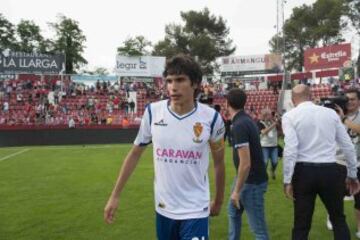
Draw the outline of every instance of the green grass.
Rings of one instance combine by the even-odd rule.
[[[130,148],[130,145],[98,145],[99,149],[92,146],[46,147],[0,148],[0,159],[27,148],[31,150],[1,161],[0,162],[0,240],[64,240],[70,239],[76,240],[127,239],[146,240],[155,239],[155,230],[153,198],[153,166],[151,148],[147,149],[134,174],[130,179],[121,197],[116,222],[112,225],[106,225],[103,220],[103,208],[111,191],[123,159]],[[289,239],[293,220],[292,203],[283,196],[281,177],[281,166],[279,166],[277,180],[269,180],[269,186],[266,196],[266,216],[270,234],[272,239],[282,240]],[[210,220],[211,239],[216,240],[227,239],[227,202],[229,198],[229,190],[234,173],[231,157],[231,152],[228,147],[226,155],[226,191],[225,202],[220,216]],[[318,202],[313,218],[311,239],[332,239],[332,234],[325,227],[325,211],[323,205]],[[346,214],[351,231],[354,236],[355,224],[352,202],[346,202]],[[253,239],[245,219],[243,226],[242,239]],[[209,176],[213,176],[211,167]]]

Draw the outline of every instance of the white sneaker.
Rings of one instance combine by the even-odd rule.
[[[360,239],[360,231],[357,231],[355,234],[356,238]]]
[[[326,225],[328,230],[332,231],[333,229],[332,223],[331,222],[329,218],[329,216],[327,216],[327,218]],[[358,231],[357,233],[359,233]]]

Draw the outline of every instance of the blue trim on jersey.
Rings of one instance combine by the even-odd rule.
[[[151,141],[147,143],[140,143],[139,146],[142,146],[140,147],[145,146],[146,146],[152,143],[152,141]]]
[[[195,108],[189,113],[185,115],[180,117],[181,116],[179,116],[175,113],[171,111],[170,106],[170,100],[168,100],[167,107],[167,108],[171,115],[173,115],[176,119],[181,120],[182,120],[190,116],[194,113],[195,113],[198,107],[198,105],[196,101],[195,103]]]
[[[219,115],[219,113],[217,112],[215,112],[215,115],[211,124],[211,128],[210,135],[212,135],[214,126]]]
[[[145,108],[148,109],[149,115],[149,123],[151,127],[152,119],[152,114],[150,105],[152,105],[150,103],[146,105]]]

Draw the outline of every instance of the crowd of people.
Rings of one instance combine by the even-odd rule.
[[[102,81],[90,86],[65,79],[56,78],[48,79],[42,79],[40,78],[29,80],[24,79],[20,80],[10,79],[0,81],[0,100],[1,106],[0,125],[11,126],[23,126],[46,125],[50,126],[65,125],[74,121],[77,126],[98,125],[119,125],[125,116],[130,122],[140,122],[136,110],[137,97],[130,98],[129,91],[137,91],[139,98],[145,97],[142,93],[150,94],[147,98],[152,100],[151,91],[147,91],[142,83],[132,84],[126,83],[122,84],[118,81],[112,84],[109,82]]]
[[[158,85],[135,81],[131,82],[118,81],[111,83],[108,81],[98,81],[92,85],[88,85],[73,81],[67,77],[60,78],[60,76],[35,76],[34,74],[30,80],[26,76],[18,79],[8,79],[0,81],[0,102],[1,108],[0,121],[0,125],[5,126],[65,126],[74,122],[76,126],[109,125],[120,125],[125,116],[132,124],[138,124],[147,103],[167,98],[169,98],[163,84]],[[197,100],[205,104],[213,105],[219,102],[223,105],[225,94],[232,85],[228,84],[218,83],[210,84],[206,83],[201,85]],[[250,102],[247,110],[251,112],[252,116],[256,117],[260,110],[258,105],[254,105]],[[130,96],[131,92],[137,93],[132,98]],[[274,95],[273,102],[277,101],[277,95]],[[257,94],[262,95],[263,90]]]

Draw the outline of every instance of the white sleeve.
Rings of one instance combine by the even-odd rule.
[[[211,123],[210,137],[210,141],[212,142],[216,142],[223,138],[225,131],[224,123],[221,116],[218,112],[216,112],[213,119]]]
[[[298,140],[296,131],[290,119],[286,114],[282,118],[282,123],[283,131],[285,136],[284,141],[285,143],[283,157],[283,173],[284,177],[283,180],[285,184],[289,184],[291,183],[298,154]]]
[[[148,104],[146,108],[141,121],[140,128],[138,132],[137,136],[134,142],[134,145],[141,146],[145,146],[151,143],[152,141],[151,127],[152,119],[151,104]]]

